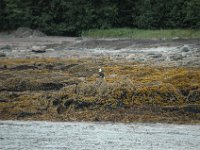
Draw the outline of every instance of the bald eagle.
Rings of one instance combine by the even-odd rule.
[[[99,77],[104,78],[105,78],[105,76],[101,68],[99,70]]]

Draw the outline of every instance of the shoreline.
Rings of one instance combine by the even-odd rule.
[[[6,55],[1,55],[0,64],[0,119],[36,120],[81,121],[93,121],[132,122],[157,122],[185,124],[185,123],[194,124],[200,122],[200,58],[200,49],[198,40],[184,40],[173,42],[165,41],[161,44],[159,41],[121,40],[100,40],[92,39],[88,40],[76,39],[48,39],[44,37],[43,41],[27,41],[24,39],[16,39],[16,43],[0,41],[0,52]],[[105,74],[105,79],[100,78],[98,72],[100,66]]]
[[[114,110],[107,110],[102,108],[98,108],[102,110],[92,110],[88,109],[82,110],[76,110],[72,109],[62,114],[59,114],[55,112],[53,113],[49,113],[47,112],[42,114],[30,112],[21,112],[13,114],[2,114],[0,118],[0,120],[4,120],[33,121],[42,121],[63,122],[97,122],[126,123],[155,123],[176,124],[200,125],[199,113],[193,112],[188,112],[181,109],[176,110],[176,112],[170,111],[174,107],[163,107],[162,109],[158,110],[150,111],[146,109],[145,111],[143,106],[142,108],[140,105],[137,109],[137,107],[128,109],[122,108],[121,108]],[[150,105],[147,109],[152,109]],[[188,106],[184,108],[187,110]],[[170,110],[164,110],[168,108]],[[156,109],[155,106],[154,109]]]

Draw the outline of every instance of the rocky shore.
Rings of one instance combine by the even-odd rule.
[[[198,39],[192,39],[184,40],[178,39],[170,41],[156,40],[109,39],[90,39],[59,37],[31,37],[23,38],[0,35],[0,119],[3,120],[15,119],[20,120],[41,120],[64,121],[102,121],[125,122],[154,122],[177,123],[200,123],[200,44]],[[101,67],[105,75],[105,79],[101,78],[97,72]]]

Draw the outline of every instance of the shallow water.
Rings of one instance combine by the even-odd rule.
[[[153,150],[167,150],[171,149],[180,150],[200,150],[200,125],[180,125],[158,124],[124,124],[102,123],[78,123],[56,122],[37,122],[7,121],[0,121],[0,149],[6,150],[17,149],[23,150],[32,149],[52,149],[87,150],[105,149],[120,150],[130,149]]]

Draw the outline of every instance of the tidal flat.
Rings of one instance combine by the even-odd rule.
[[[5,55],[1,55],[0,64],[0,120],[38,120],[61,121],[97,121],[128,122],[147,122],[184,123],[195,124],[200,122],[200,69],[199,40],[195,39],[181,40],[172,40],[168,41],[162,40],[144,40],[122,39],[88,39],[74,38],[54,37],[32,38],[5,38],[0,38],[0,51]],[[101,78],[98,72],[101,67],[106,78]]]

